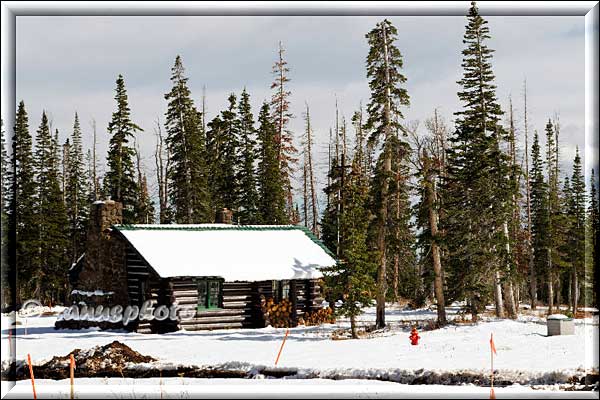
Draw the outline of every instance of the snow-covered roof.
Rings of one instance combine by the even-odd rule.
[[[115,225],[114,228],[119,231],[161,277],[192,276],[222,276],[226,281],[254,281],[269,280],[314,279],[322,277],[319,267],[333,266],[336,262],[329,250],[309,231],[303,227],[291,225],[265,225],[245,226],[221,224],[202,224],[198,225]]]

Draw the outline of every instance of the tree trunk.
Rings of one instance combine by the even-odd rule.
[[[555,302],[554,302],[557,308],[560,310],[561,302],[563,296],[562,295],[562,289],[561,279],[557,279],[556,281],[555,296]]]
[[[532,233],[531,228],[532,223],[531,218],[531,191],[529,175],[529,167],[528,156],[529,152],[528,139],[527,102],[527,93],[526,80],[524,83],[524,115],[525,147],[525,169],[526,191],[527,215],[527,242],[528,262],[530,282],[530,293],[531,309],[535,311],[537,300],[537,279],[534,261],[534,253],[531,244]]]
[[[474,323],[478,321],[478,317],[477,304],[476,299],[473,297],[470,302],[470,307],[472,318],[472,322]]]
[[[517,319],[517,310],[515,306],[515,302],[513,290],[513,286],[509,275],[508,282],[504,284],[504,294],[506,301],[506,305],[508,317],[512,319]],[[506,241],[506,250],[508,255],[512,254],[511,253],[508,225],[506,221],[503,224],[503,229]],[[510,265],[507,265],[507,272],[510,272]]]
[[[506,305],[506,309],[508,318],[512,319],[516,319],[518,313],[515,300],[514,290],[512,282],[509,282],[504,285],[504,293]]]
[[[307,104],[307,121],[308,125],[307,134],[307,149],[308,153],[307,157],[308,161],[308,168],[310,189],[310,193],[312,212],[312,232],[319,238],[318,220],[317,193],[316,195],[314,173],[312,157],[312,131],[310,127],[309,109]]]
[[[94,193],[94,200],[98,200],[99,194],[99,188],[96,169],[97,161],[96,151],[97,149],[97,143],[96,124],[95,120],[92,120],[93,131],[92,164],[92,174]]]
[[[549,270],[547,278],[548,292],[548,314],[552,314],[553,312],[554,304],[553,299],[554,301],[553,284],[553,277],[551,272]]]
[[[438,230],[438,222],[439,218],[437,210],[435,206],[437,199],[437,193],[433,179],[433,178],[429,173],[429,171],[424,171],[426,176],[428,177],[427,188],[427,194],[428,216],[432,240],[432,253],[434,276],[434,291],[437,304],[437,316],[438,326],[443,326],[447,324],[445,309],[445,303],[443,287],[443,280],[441,259],[440,248],[437,242]]]
[[[307,179],[308,181],[307,172],[307,163],[305,158],[305,163],[303,167],[303,213],[304,225],[307,229],[309,227],[308,206],[308,188]]]
[[[568,310],[572,312],[573,312],[573,306],[572,287],[572,273],[569,273],[568,280],[567,292],[568,300]]]
[[[393,285],[394,299],[396,303],[399,303],[399,290],[398,286],[399,272],[399,258],[398,254],[394,254],[394,268],[393,281]]]
[[[499,318],[504,318],[504,305],[502,295],[502,290],[501,285],[500,274],[497,270],[495,273],[494,295],[495,299],[495,303],[496,317]]]
[[[578,299],[579,295],[578,290],[578,278],[577,273],[576,264],[574,263],[572,274],[573,278],[572,279],[573,284],[571,285],[573,286],[571,291],[573,299],[572,298],[573,308],[573,316],[575,316],[577,312],[578,306]]]
[[[356,327],[356,317],[355,315],[351,315],[350,319],[351,327],[351,334],[353,339],[358,339],[358,337]]]
[[[391,101],[389,67],[387,37],[385,25],[382,25],[384,48],[385,80],[387,88],[386,97],[386,101],[384,109],[385,133],[384,150],[384,172],[385,178],[381,190],[380,224],[379,228],[377,244],[380,252],[380,263],[378,267],[377,277],[376,316],[376,328],[379,329],[385,327],[385,301],[387,289],[386,274],[387,261],[386,236],[387,231],[386,227],[388,216],[388,178],[391,174],[391,153],[388,147],[388,141],[391,136]]]

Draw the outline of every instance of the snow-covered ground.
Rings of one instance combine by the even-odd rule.
[[[322,379],[300,380],[271,379],[267,380],[249,379],[202,379],[180,378],[120,379],[89,378],[76,380],[75,398],[97,398],[100,392],[103,398],[171,398],[175,399],[192,398],[327,398],[335,397],[356,398],[390,397],[395,398],[430,398],[434,395],[467,398],[481,398],[488,399],[490,395],[490,388],[471,385],[452,386],[432,385],[407,385],[388,382],[357,380],[326,380]],[[598,399],[598,392],[562,392],[558,386],[531,387],[518,385],[494,389],[497,398],[510,398],[521,397],[546,399],[557,398]],[[68,398],[70,394],[69,380],[36,380],[37,395],[41,398]],[[21,398],[30,399],[32,395],[31,381],[19,381],[6,397],[12,399]]]
[[[311,390],[336,393],[354,384],[353,378],[393,376],[409,371],[459,372],[463,371],[489,373],[490,363],[490,336],[493,332],[497,355],[494,360],[494,369],[507,375],[525,377],[540,383],[552,383],[552,376],[567,376],[598,368],[598,317],[576,320],[575,335],[546,337],[545,319],[532,315],[521,316],[517,321],[488,318],[475,325],[451,325],[442,329],[418,332],[421,337],[419,346],[411,346],[404,321],[435,320],[436,312],[427,309],[406,311],[389,306],[385,316],[391,329],[373,337],[357,340],[331,340],[331,334],[338,329],[348,327],[348,321],[316,327],[300,327],[291,329],[277,367],[299,369],[305,376],[349,378],[343,381],[319,380],[262,380],[283,393]],[[55,315],[35,318],[18,317],[16,348],[16,360],[23,360],[30,354],[34,365],[39,365],[53,357],[65,355],[77,348],[86,349],[118,340],[144,355],[154,356],[166,368],[176,365],[216,366],[246,369],[254,365],[273,366],[286,329],[226,330],[191,332],[182,331],[159,335],[96,330],[54,330]],[[431,392],[473,394],[488,394],[489,389],[473,386],[445,386],[427,385],[423,388],[387,382],[368,381],[363,393],[408,393]],[[235,385],[244,388],[238,390],[261,392],[261,383],[250,380],[229,380],[220,382],[213,379],[211,385]],[[8,335],[9,317],[2,314],[2,360],[9,358]],[[113,385],[132,381],[114,378],[104,381],[76,379],[92,386],[108,384],[112,389]],[[541,393],[526,386],[499,388],[498,393],[521,391]],[[195,385],[206,385],[199,379],[185,379],[192,392],[204,393],[205,388],[195,389]],[[175,378],[165,379],[165,393],[179,393],[171,385],[180,386]],[[375,309],[367,309],[360,319],[364,325],[374,321]],[[156,385],[155,380],[135,380],[135,390],[141,387]],[[20,381],[15,391],[31,394],[27,381]],[[48,386],[48,393],[60,391],[60,381],[47,385],[42,381],[38,385]],[[457,318],[457,308],[450,308],[450,319]],[[121,394],[133,393],[129,385],[127,390],[118,388]],[[545,386],[544,393],[557,387]]]

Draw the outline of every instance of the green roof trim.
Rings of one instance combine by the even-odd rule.
[[[336,255],[331,252],[327,247],[311,230],[306,227],[302,226],[296,226],[296,227],[304,232],[314,243],[318,245],[331,257],[337,262],[338,261]]]
[[[143,225],[118,224],[111,226],[119,231],[136,230],[159,230],[206,231],[223,231],[227,230],[244,231],[270,231],[279,230],[283,231],[292,230],[300,230],[337,262],[336,255],[332,253],[322,241],[310,230],[306,227],[298,225],[245,225],[211,226],[207,224],[202,226],[196,225],[171,225],[167,224]]]

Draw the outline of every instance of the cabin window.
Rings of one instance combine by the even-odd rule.
[[[281,284],[281,298],[284,299],[289,299],[290,285],[289,281],[282,281]]]
[[[290,281],[288,280],[281,281],[273,280],[272,282],[272,286],[273,298],[276,303],[284,299],[290,299]]]
[[[220,280],[212,279],[200,279],[197,281],[198,287],[198,298],[197,309],[215,309],[221,307],[221,298],[222,284]]]

